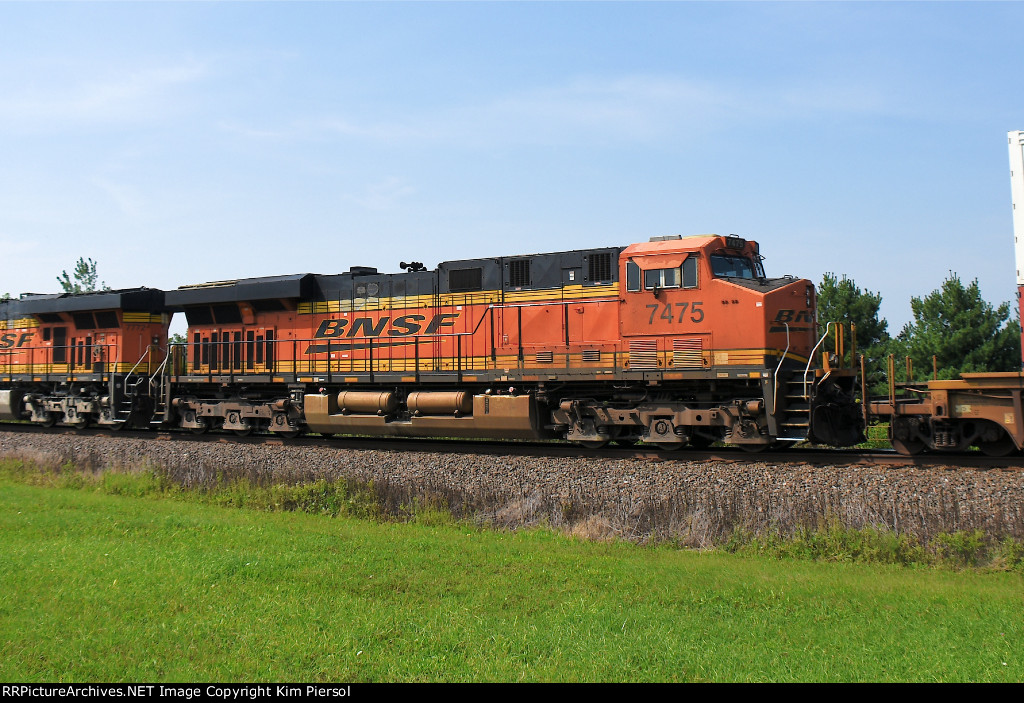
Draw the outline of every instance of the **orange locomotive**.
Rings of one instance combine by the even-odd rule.
[[[0,420],[30,419],[45,425],[60,423],[83,426],[94,422],[116,428],[129,424],[148,425],[155,409],[153,379],[160,378],[170,315],[163,303],[163,291],[141,288],[74,295],[25,295],[15,300],[0,301]]]
[[[670,449],[720,440],[752,450],[803,439],[843,446],[862,440],[862,414],[853,399],[855,376],[847,370],[816,367],[815,293],[809,280],[765,277],[756,243],[733,236],[668,237],[626,247],[447,262],[428,272],[420,263],[402,264],[406,273],[384,274],[363,266],[339,275],[305,274],[187,286],[166,293],[166,305],[185,312],[189,325],[187,343],[177,350],[157,405],[164,421],[199,432],[219,427],[244,434],[255,430],[421,436],[561,437],[588,446],[643,440]]]

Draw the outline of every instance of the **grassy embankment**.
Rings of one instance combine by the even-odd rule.
[[[579,541],[544,530],[497,532],[459,524],[435,510],[421,509],[403,523],[343,516],[375,511],[357,492],[324,484],[256,490],[239,485],[204,494],[183,494],[153,474],[46,474],[11,461],[0,466],[0,679],[8,680],[569,680],[953,680],[1018,681],[1024,678],[1024,578],[1021,573],[837,563]],[[240,503],[271,508],[294,507],[341,516],[228,508]]]

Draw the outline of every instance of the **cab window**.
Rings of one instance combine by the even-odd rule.
[[[645,289],[650,290],[657,288],[675,288],[679,287],[679,268],[666,268],[664,269],[651,269],[644,271],[644,285]]]
[[[639,266],[632,260],[626,262],[626,289],[630,292],[636,292],[640,290],[640,286],[641,272]]]
[[[695,288],[698,286],[697,265],[697,259],[693,256],[689,256],[683,263],[681,268],[682,272],[682,288]]]
[[[752,279],[757,278],[764,278],[765,274],[761,263],[745,256],[722,254],[713,254],[711,258],[712,271],[716,277]]]
[[[696,288],[698,284],[697,270],[697,258],[691,255],[683,261],[681,267],[648,269],[642,270],[638,264],[632,261],[627,261],[626,268],[626,290],[630,292],[637,292],[641,290],[641,278],[643,282],[643,289],[648,290],[671,288]]]

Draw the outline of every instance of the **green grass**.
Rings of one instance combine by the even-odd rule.
[[[156,476],[105,475],[97,479],[65,474],[66,487],[31,485],[10,473],[0,483],[0,680],[49,681],[131,680],[556,681],[684,681],[807,680],[1020,681],[1024,676],[1024,578],[1018,573],[943,570],[801,560],[579,541],[543,530],[508,533],[466,527],[427,509],[421,522],[384,522],[319,514],[242,509],[175,496]],[[360,504],[346,491],[323,504]]]
[[[988,570],[1014,570],[1024,573],[1024,543],[1009,537],[999,540],[988,539],[981,530],[940,533],[926,544],[912,534],[894,532],[888,529],[868,528],[852,529],[833,523],[812,528],[802,527],[785,536],[775,533],[756,535],[737,530],[723,547],[726,552],[767,555],[775,558],[902,565],[907,566],[936,566],[957,569],[981,567]]]
[[[866,441],[860,444],[856,445],[856,449],[892,449],[889,437],[889,422],[880,422],[877,424],[872,424],[867,426],[864,430]]]

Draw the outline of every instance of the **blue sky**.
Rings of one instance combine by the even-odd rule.
[[[332,274],[360,264],[396,272],[400,260],[419,260],[432,267],[442,260],[625,244],[664,234],[735,233],[760,241],[769,275],[794,274],[818,282],[825,271],[848,275],[864,288],[881,292],[892,333],[911,317],[909,298],[936,289],[950,270],[979,283],[993,303],[1014,299],[1015,281],[1006,131],[1024,128],[1024,3],[233,3],[0,3],[0,292],[54,291],[56,276],[82,256],[95,258],[108,285],[170,287],[201,281],[309,271]]]

